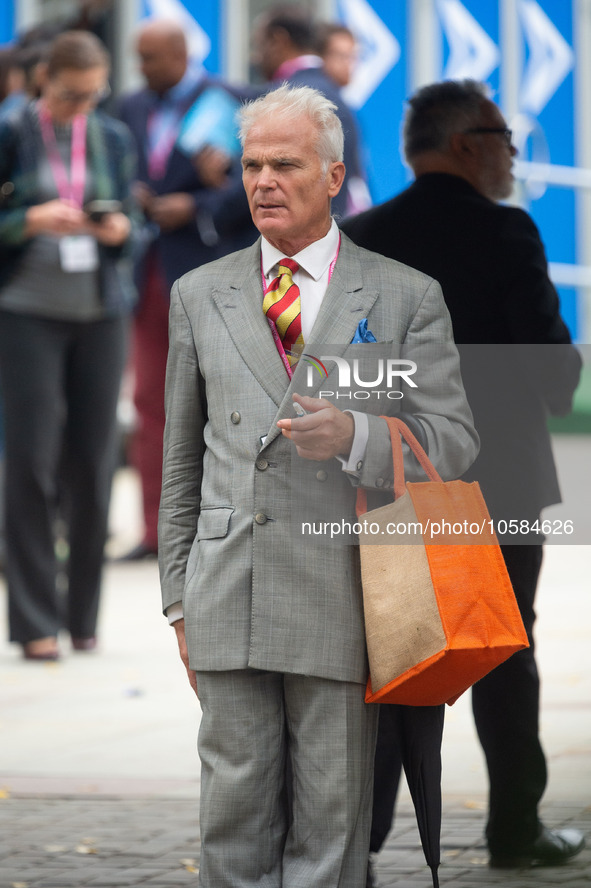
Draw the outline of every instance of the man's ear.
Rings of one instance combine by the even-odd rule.
[[[331,198],[336,196],[340,192],[345,176],[345,166],[343,162],[334,162],[330,165],[328,174],[329,194]]]
[[[449,145],[450,151],[456,160],[461,162],[471,157],[474,153],[474,140],[469,138],[467,134],[459,132],[453,134],[450,136]]]

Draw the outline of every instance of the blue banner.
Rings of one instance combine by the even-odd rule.
[[[404,100],[407,94],[406,72],[407,3],[401,2],[393,3],[389,0],[338,0],[338,16],[354,33],[359,44],[360,61],[354,81],[344,92],[344,96],[356,113],[359,121],[364,164],[367,172],[370,190],[374,202],[381,202],[403,188],[408,183],[408,174],[403,166],[400,151],[400,132],[404,108]]]
[[[523,66],[519,92],[520,120],[532,131],[521,147],[523,159],[558,165],[575,166],[574,103],[574,60],[572,18],[572,3],[565,0],[519,0],[518,5]],[[574,189],[549,186],[536,187],[530,192],[528,209],[539,227],[551,262],[576,264],[576,198]],[[573,288],[560,288],[562,312],[571,330],[576,333],[578,328],[577,293]]]
[[[14,13],[14,3],[10,0],[5,0],[0,6],[0,44],[5,44],[10,42],[14,35],[15,18]]]
[[[498,102],[501,53],[499,45],[499,5],[489,0],[438,0],[436,7],[441,30],[443,49],[441,79],[461,80],[467,78],[487,82],[493,91],[493,95]]]
[[[518,89],[518,116],[508,122],[514,129],[514,140],[522,159],[550,164],[575,166],[572,4],[569,0],[515,0],[521,68]],[[487,82],[497,103],[503,108],[503,97],[500,93],[501,71],[510,49],[502,44],[500,24],[500,4],[483,0],[436,0],[436,12],[441,33],[442,65],[438,76],[442,79],[462,79],[466,77]],[[540,229],[550,263],[576,264],[575,190],[552,186],[538,185],[525,191],[526,207]],[[562,313],[575,336],[578,328],[577,293],[573,288],[560,287]]]

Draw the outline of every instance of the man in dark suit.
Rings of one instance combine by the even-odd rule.
[[[300,7],[292,4],[278,4],[259,17],[253,37],[255,61],[264,77],[276,86],[283,81],[296,86],[309,86],[319,91],[335,104],[345,137],[345,150],[344,159],[346,171],[344,185],[332,203],[333,214],[342,219],[351,213],[369,205],[369,193],[366,186],[360,156],[358,127],[353,113],[343,100],[337,85],[323,70],[323,60],[316,52],[317,33],[311,16]],[[363,204],[359,206],[359,194],[366,195]]]
[[[157,553],[157,517],[161,487],[162,441],[164,426],[164,383],[168,344],[169,294],[173,281],[189,270],[254,241],[256,234],[241,185],[239,164],[233,182],[220,167],[218,155],[208,148],[193,160],[175,148],[182,118],[197,99],[212,83],[202,70],[189,64],[185,36],[179,25],[163,20],[151,20],[138,32],[137,49],[147,87],[121,100],[120,117],[132,131],[138,152],[138,176],[136,195],[147,219],[146,235],[150,243],[136,270],[140,302],[134,325],[135,404],[138,417],[138,428],[134,440],[133,460],[139,471],[142,485],[145,531],[143,541],[122,559],[134,561]]]
[[[486,756],[490,787],[487,837],[493,867],[561,864],[581,850],[583,839],[575,830],[549,831],[538,818],[538,806],[547,782],[546,762],[538,735],[539,683],[533,645],[534,597],[542,559],[543,537],[536,522],[543,508],[561,500],[546,422],[547,414],[567,414],[579,376],[580,359],[559,312],[558,296],[548,276],[545,252],[535,224],[523,210],[497,204],[512,193],[512,162],[516,152],[504,118],[481,84],[468,81],[438,83],[422,88],[410,99],[404,134],[405,154],[417,180],[397,197],[347,222],[342,228],[358,244],[422,270],[440,281],[451,316],[455,339],[460,345],[463,379],[481,442],[480,454],[464,479],[479,481],[503,543],[503,552],[530,642],[530,649],[517,653],[473,687],[472,700],[477,731]],[[397,782],[391,778],[394,737],[388,721],[388,707],[382,707],[379,748],[387,752],[377,759],[372,846],[378,851],[391,825]],[[520,534],[513,536],[501,532],[517,526]]]

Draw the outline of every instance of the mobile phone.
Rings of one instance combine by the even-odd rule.
[[[84,206],[84,211],[88,216],[90,221],[93,222],[100,223],[106,215],[121,211],[122,205],[120,201],[116,200],[93,200]]]

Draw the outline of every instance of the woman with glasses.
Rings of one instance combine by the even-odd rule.
[[[132,206],[130,191],[135,165],[130,136],[125,127],[94,108],[108,92],[109,57],[102,43],[91,33],[77,31],[60,34],[51,45],[42,77],[42,97],[0,124],[0,381],[5,417],[6,449],[6,574],[9,596],[10,640],[21,644],[27,660],[54,660],[59,657],[58,631],[66,627],[75,650],[86,651],[95,648],[101,572],[115,447],[117,400],[126,351],[127,320],[135,298],[131,272]],[[58,595],[54,537],[57,505],[68,529],[68,594]]]

